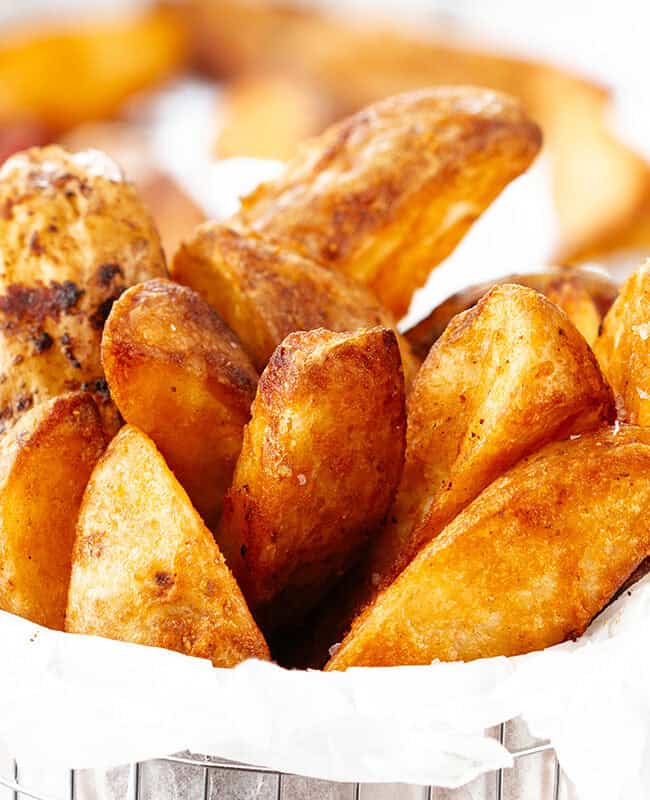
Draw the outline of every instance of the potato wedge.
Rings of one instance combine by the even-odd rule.
[[[86,393],[72,393],[43,403],[23,416],[12,430],[6,433],[0,442],[0,608],[51,628],[63,630],[76,521],[87,481],[106,444],[101,420],[94,401]]]
[[[601,334],[593,349],[601,367],[615,392],[619,420],[650,427],[650,261],[648,259],[623,285],[617,298],[604,320]]]
[[[428,89],[392,97],[369,107],[329,128],[322,136],[306,144],[277,180],[263,185],[242,201],[242,209],[231,221],[236,228],[252,230],[282,246],[292,248],[321,263],[336,267],[373,289],[384,305],[398,317],[407,311],[413,292],[424,283],[430,271],[451,252],[468,228],[509,182],[530,166],[541,145],[541,132],[514,99],[488,90],[464,87]]]
[[[34,404],[67,391],[80,389],[92,391],[109,431],[114,432],[120,424],[116,410],[109,398],[100,361],[101,332],[113,302],[129,285],[167,273],[156,228],[130,185],[125,182],[117,165],[101,153],[92,150],[71,155],[59,147],[33,148],[8,159],[0,172],[0,423],[5,427]]]
[[[538,273],[509,275],[503,278],[469,287],[451,296],[437,307],[423,320],[405,332],[405,337],[418,357],[424,360],[434,342],[440,337],[451,320],[455,315],[472,307],[494,286],[506,283],[528,286],[543,294],[563,310],[591,347],[599,335],[600,323],[616,298],[618,291],[616,284],[604,274],[588,269],[557,269]]]
[[[103,19],[96,15],[80,20],[78,13],[66,19],[50,20],[37,26],[31,18],[28,26],[3,29],[0,41],[0,120],[36,119],[57,132],[91,119],[103,119],[114,115],[131,95],[162,82],[180,68],[188,55],[187,36],[174,10],[159,8],[139,13],[128,13]]]
[[[214,152],[219,159],[241,156],[271,159],[290,160],[305,139],[320,134],[335,118],[333,109],[315,86],[294,77],[264,73],[241,78],[225,85],[219,109],[219,127]]]
[[[190,289],[163,279],[156,279],[129,288],[113,306],[102,338],[102,362],[112,397],[124,419],[150,436],[209,527],[214,527],[218,520],[224,495],[231,483],[235,464],[241,448],[244,426],[248,421],[257,383],[257,373],[236,337],[207,302]]]
[[[326,668],[333,670],[356,666],[427,664],[436,659],[447,661],[517,655],[578,637],[650,551],[650,520],[646,512],[650,498],[650,430],[624,426],[588,433],[577,439],[552,444],[519,464],[490,486],[435,539],[422,550],[396,581],[362,614]]]
[[[77,528],[65,630],[175,650],[193,656],[211,659],[215,666],[230,667],[248,658],[269,659],[268,649],[215,542],[149,437],[129,424],[118,433],[94,471],[83,500]]]
[[[373,544],[369,569],[376,585],[392,581],[427,541],[426,536],[435,536],[484,488],[516,462],[551,441],[595,428],[615,418],[614,397],[599,369],[595,357],[580,334],[556,306],[532,289],[507,283],[492,289],[474,308],[455,317],[431,351],[421,369],[408,402],[408,428],[406,460],[400,488],[386,528]],[[430,520],[426,528],[419,526],[425,516]]]
[[[377,328],[349,333],[335,333],[323,330],[290,334],[278,348],[262,375],[232,487],[226,497],[221,524],[216,538],[257,617],[268,630],[302,617],[332,583],[358,556],[380,525],[392,501],[403,465],[405,426],[403,379],[395,334],[387,328]]]
[[[368,289],[354,280],[299,255],[278,247],[250,234],[244,235],[217,223],[208,222],[198,228],[192,240],[181,247],[174,259],[171,272],[175,280],[190,286],[204,296],[219,313],[241,340],[258,370],[263,370],[275,349],[289,333],[321,327],[338,332],[378,326],[389,327],[395,330],[400,347],[407,386],[411,384],[421,363],[411,354],[410,347],[397,332],[395,320]]]

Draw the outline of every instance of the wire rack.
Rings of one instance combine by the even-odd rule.
[[[570,800],[575,796],[570,785],[563,775],[552,747],[549,742],[533,742],[516,722],[496,727],[490,733],[507,746],[515,760],[514,770],[500,770],[478,779],[467,787],[455,790],[397,785],[355,784],[340,784],[304,778],[268,768],[237,763],[213,757],[186,753],[129,765],[104,773],[92,772],[92,782],[87,770],[66,772],[58,792],[44,792],[22,775],[20,766],[14,761],[0,778],[1,798],[45,800],[208,800],[333,800],[465,800]],[[531,743],[524,747],[512,747],[511,743],[521,742],[527,738]],[[107,790],[106,776],[112,772],[113,788]],[[103,789],[97,786],[98,775],[103,775]],[[170,788],[169,775],[174,776],[173,792]]]

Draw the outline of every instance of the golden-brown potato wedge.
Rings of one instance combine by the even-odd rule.
[[[102,361],[112,398],[126,421],[138,427],[152,438],[208,526],[215,527],[220,513],[223,497],[231,482],[235,464],[241,448],[244,426],[248,421],[257,383],[257,373],[236,337],[207,302],[190,289],[163,279],[156,279],[129,288],[114,305],[105,327],[102,342]]]
[[[320,328],[341,332],[376,326],[390,327],[396,331],[404,365],[405,381],[409,387],[420,365],[411,352],[410,347],[397,332],[394,318],[377,300],[373,293],[356,281],[299,255],[278,247],[252,235],[241,234],[217,223],[208,222],[198,228],[192,240],[181,247],[173,261],[172,274],[175,279],[199,292],[219,313],[241,340],[259,371],[264,368],[275,349],[290,332]]]
[[[473,306],[494,286],[506,283],[528,286],[543,294],[562,309],[592,347],[597,337],[602,317],[607,313],[618,293],[617,285],[603,273],[588,269],[562,269],[556,268],[541,273],[517,274],[469,287],[456,293],[439,305],[423,320],[405,332],[404,336],[410,343],[417,356],[424,360],[433,344],[441,335],[453,317]]]
[[[396,581],[363,613],[329,663],[329,670],[365,665],[374,666],[429,663],[435,659],[449,661],[521,654],[578,637],[650,551],[650,521],[646,512],[650,498],[650,430],[624,427],[591,432],[576,439],[552,444],[516,466],[487,489],[438,536],[422,550]]]
[[[0,41],[0,121],[26,118],[39,120],[57,132],[87,120],[107,118],[113,115],[132,94],[159,83],[172,74],[183,64],[187,55],[187,36],[176,15],[171,9],[161,9],[128,14],[104,20],[71,18],[35,27],[32,20],[28,26],[3,31]]]
[[[100,361],[101,333],[112,304],[126,287],[149,278],[166,275],[165,261],[155,227],[130,185],[125,182],[117,165],[101,153],[94,151],[70,154],[55,146],[31,149],[8,159],[0,171],[0,422],[5,426],[35,403],[71,390],[83,389],[93,392],[108,430],[113,431],[120,425],[116,409],[110,401]]]
[[[647,255],[650,238],[650,227],[642,221],[649,215],[648,164],[612,132],[609,116],[611,93],[603,86],[551,64],[526,60],[489,49],[478,49],[475,42],[446,27],[412,31],[407,24],[387,26],[366,14],[356,20],[305,8],[303,4],[252,3],[247,0],[188,0],[182,6],[204,68],[213,74],[239,77],[259,73],[285,73],[319,87],[327,105],[335,104],[338,119],[371,103],[398,93],[436,85],[480,85],[516,96],[544,131],[545,149],[551,169],[560,243],[555,260],[560,263],[583,261],[589,253],[598,254],[598,262],[612,249],[643,244]],[[258,135],[263,140],[274,110],[268,107],[268,117],[257,124]]]
[[[288,76],[262,74],[245,77],[225,85],[219,109],[219,129],[215,146],[215,155],[221,159],[240,156],[286,160],[294,156],[299,145],[306,139],[321,133],[328,124],[334,121],[335,117],[325,98],[310,84]]]
[[[408,403],[407,455],[400,488],[386,528],[373,544],[369,570],[376,584],[391,582],[427,541],[419,536],[435,536],[484,488],[518,460],[551,441],[598,427],[615,418],[614,399],[594,356],[581,335],[557,307],[532,289],[507,283],[492,289],[474,308],[455,317],[430,352],[419,373]],[[426,528],[418,527],[425,515],[430,520]]]
[[[159,233],[166,256],[169,260],[181,244],[205,218],[205,214],[171,175],[162,171],[161,167],[154,154],[150,127],[134,122],[112,121],[88,123],[67,132],[60,142],[67,150],[76,151],[92,148],[102,150],[118,163],[134,184],[139,196],[151,215]]]
[[[482,88],[442,88],[395,96],[367,108],[328,129],[322,136],[306,144],[277,180],[263,185],[242,201],[242,209],[231,222],[237,227],[254,231],[284,247],[293,248],[312,259],[337,268],[372,288],[385,306],[399,317],[407,311],[413,292],[424,283],[430,271],[450,253],[469,227],[507,184],[529,166],[541,146],[541,132],[514,99]]]
[[[601,367],[615,392],[619,419],[643,426],[650,426],[650,259],[628,278],[603,323],[602,332],[594,348]]]
[[[304,615],[330,585],[356,558],[380,525],[392,501],[403,465],[405,425],[404,393],[399,351],[394,333],[384,327],[349,333],[335,333],[323,330],[290,334],[277,349],[262,376],[231,489],[226,498],[217,540],[248,601],[268,630]]]
[[[22,417],[13,429],[5,434],[0,443],[0,608],[51,628],[63,630],[76,521],[87,481],[105,446],[104,432],[95,403],[87,393],[73,393],[56,398],[33,409]]]
[[[239,589],[213,539],[151,440],[136,428],[126,425],[117,435],[93,473],[84,497],[77,528],[65,630],[175,650],[189,655],[211,659],[215,666],[229,667],[251,657],[265,659],[269,656],[265,641],[254,622]]]

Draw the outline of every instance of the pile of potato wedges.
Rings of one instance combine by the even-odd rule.
[[[650,269],[644,265],[620,290],[604,275],[586,270],[555,270],[498,281],[455,295],[409,332],[396,327],[413,295],[495,197],[532,163],[541,145],[541,132],[515,99],[483,88],[443,87],[396,96],[367,107],[303,144],[280,177],[258,188],[229,221],[203,223],[175,253],[164,253],[153,220],[119,167],[101,152],[36,147],[10,157],[0,172],[0,608],[51,628],[168,648],[230,667],[250,657],[328,669],[415,664],[525,653],[578,637],[650,553]]]

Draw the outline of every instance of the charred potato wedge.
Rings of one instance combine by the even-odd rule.
[[[341,332],[377,326],[396,328],[394,319],[369,290],[354,280],[299,255],[278,247],[252,235],[244,235],[212,221],[198,227],[193,239],[181,247],[173,260],[172,273],[174,278],[198,291],[219,313],[241,340],[258,370],[264,369],[276,347],[292,332],[320,328]],[[419,367],[419,361],[415,359],[407,342],[396,333],[402,354],[406,384],[410,385]]]
[[[9,159],[0,170],[0,299],[0,420],[5,427],[30,406],[73,389],[92,391],[109,431],[114,432],[119,425],[118,413],[109,399],[100,360],[100,344],[103,326],[114,300],[130,285],[167,272],[156,228],[130,185],[125,182],[117,165],[97,150],[71,154],[56,146],[30,149]]]
[[[406,461],[397,498],[384,532],[374,543],[369,571],[383,582],[392,580],[427,541],[423,536],[436,535],[485,487],[515,463],[547,443],[615,421],[614,398],[588,345],[562,312],[542,295],[525,287],[507,284],[493,288],[475,307],[454,318],[423,364],[408,402],[408,429]],[[418,526],[426,514],[430,522],[425,528]]]
[[[196,292],[167,280],[156,279],[132,287],[115,303],[105,327],[102,342],[102,361],[112,397],[124,419],[151,437],[208,526],[213,527],[218,520],[224,494],[230,485],[236,461],[241,448],[244,425],[248,422],[257,383],[257,374],[237,339],[212,308]]]
[[[650,424],[650,259],[631,275],[621,288],[620,293],[604,320],[601,334],[594,348],[602,369],[615,392],[619,419],[646,427]]]
[[[87,481],[105,446],[104,434],[100,417],[94,402],[88,394],[75,392],[44,403],[22,416],[14,428],[5,434],[0,444],[0,608],[51,628],[63,630],[76,521]]]
[[[329,128],[322,136],[307,143],[277,180],[263,185],[245,200],[232,225],[253,231],[283,247],[292,248],[321,263],[337,268],[373,289],[384,305],[398,317],[407,311],[413,292],[424,283],[430,271],[452,251],[469,227],[510,181],[523,172],[530,164],[541,146],[541,132],[514,99],[488,90],[466,87],[428,89],[392,97],[369,107]]]
[[[268,659],[266,643],[254,622],[239,589],[210,534],[150,438],[135,428],[127,425],[117,434],[91,477],[80,512],[75,544],[65,630],[165,648],[211,660],[215,666],[230,667],[248,658]]]
[[[224,503],[224,511],[217,540],[247,599],[265,629],[291,624],[309,610],[338,575],[353,563],[381,523],[393,499],[403,464],[405,425],[403,379],[395,333],[383,327],[350,333],[336,333],[320,330],[291,334],[277,349],[261,378],[233,483]]]
[[[362,614],[327,666],[328,671],[351,667],[415,664],[515,655],[541,649],[581,635],[591,620],[650,552],[650,521],[646,512],[650,498],[650,430],[623,426],[590,433],[579,438],[551,445],[519,464],[489,487],[435,539],[423,549],[396,581]]]
[[[510,275],[495,281],[491,281],[467,288],[451,296],[432,311],[430,315],[403,334],[419,358],[425,359],[432,345],[441,335],[454,316],[472,307],[495,285],[514,284],[530,287],[543,294],[563,310],[591,347],[599,335],[600,323],[618,295],[618,286],[606,276],[593,270],[576,268],[572,269],[555,269],[540,273]]]

